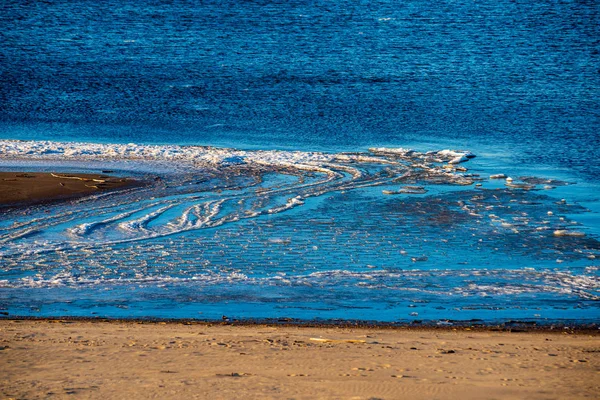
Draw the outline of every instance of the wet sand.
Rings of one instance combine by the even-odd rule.
[[[136,398],[287,399],[482,399],[572,399],[597,398],[600,388],[600,336],[596,333],[475,331],[468,328],[450,329],[405,329],[273,326],[256,325],[252,326],[129,322],[0,320],[0,397],[20,399],[53,398]]]
[[[73,199],[100,192],[118,189],[133,185],[136,181],[130,179],[97,174],[48,173],[30,172],[0,172],[0,207],[38,204],[53,201]]]

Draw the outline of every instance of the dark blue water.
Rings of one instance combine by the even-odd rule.
[[[334,149],[354,149],[372,145],[446,141],[460,148],[496,143],[528,163],[563,164],[592,178],[600,174],[600,106],[597,99],[600,87],[600,8],[595,1],[532,2],[528,1],[443,2],[349,1],[219,1],[185,2],[122,1],[42,2],[4,1],[0,15],[0,117],[2,138],[77,140],[112,142],[218,144],[240,147]]]
[[[322,151],[328,153],[208,153],[218,161],[195,164],[197,148],[177,148],[178,160],[166,159],[153,148],[0,142],[0,167],[21,170],[67,171],[111,169],[122,175],[161,177],[142,190],[57,205],[0,212],[0,308],[11,315],[197,318],[217,319],[224,314],[237,318],[358,319],[380,321],[471,319],[599,322],[600,316],[600,7],[596,1],[283,1],[212,1],[196,2],[118,1],[42,2],[3,1],[0,10],[0,138],[39,141],[227,146],[239,149]],[[424,152],[446,148],[471,150],[479,156],[460,171]],[[368,153],[368,147],[414,147],[420,154]],[[424,186],[425,196],[397,193],[403,184]],[[499,172],[512,176],[521,188],[489,177]],[[352,160],[337,152],[362,152]]]

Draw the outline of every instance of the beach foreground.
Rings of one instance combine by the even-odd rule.
[[[72,321],[35,321],[1,320],[0,328],[0,395],[4,398],[122,398],[292,398],[298,399],[329,398],[383,399],[484,398],[490,399],[521,398],[535,399],[595,398],[600,388],[600,342],[598,334],[557,332],[508,332],[459,329],[407,329],[270,326],[261,325],[243,326],[172,323]]]

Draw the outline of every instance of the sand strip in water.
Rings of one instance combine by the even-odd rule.
[[[73,199],[96,193],[124,188],[140,182],[127,178],[116,177],[99,174],[23,172],[0,172],[0,207],[38,204],[52,201]]]

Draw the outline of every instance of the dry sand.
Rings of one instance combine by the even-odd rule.
[[[112,190],[133,185],[136,181],[128,179],[96,174],[88,174],[21,172],[0,172],[0,206],[13,205],[28,205],[57,200],[63,200],[81,197],[103,191]]]
[[[531,332],[525,333],[458,330],[422,330],[367,328],[309,328],[289,326],[243,326],[164,323],[62,321],[0,321],[0,397],[20,399],[53,398],[136,399],[140,398],[177,399],[197,398],[204,399],[455,399],[555,399],[598,398],[600,394],[600,337],[597,333]]]

